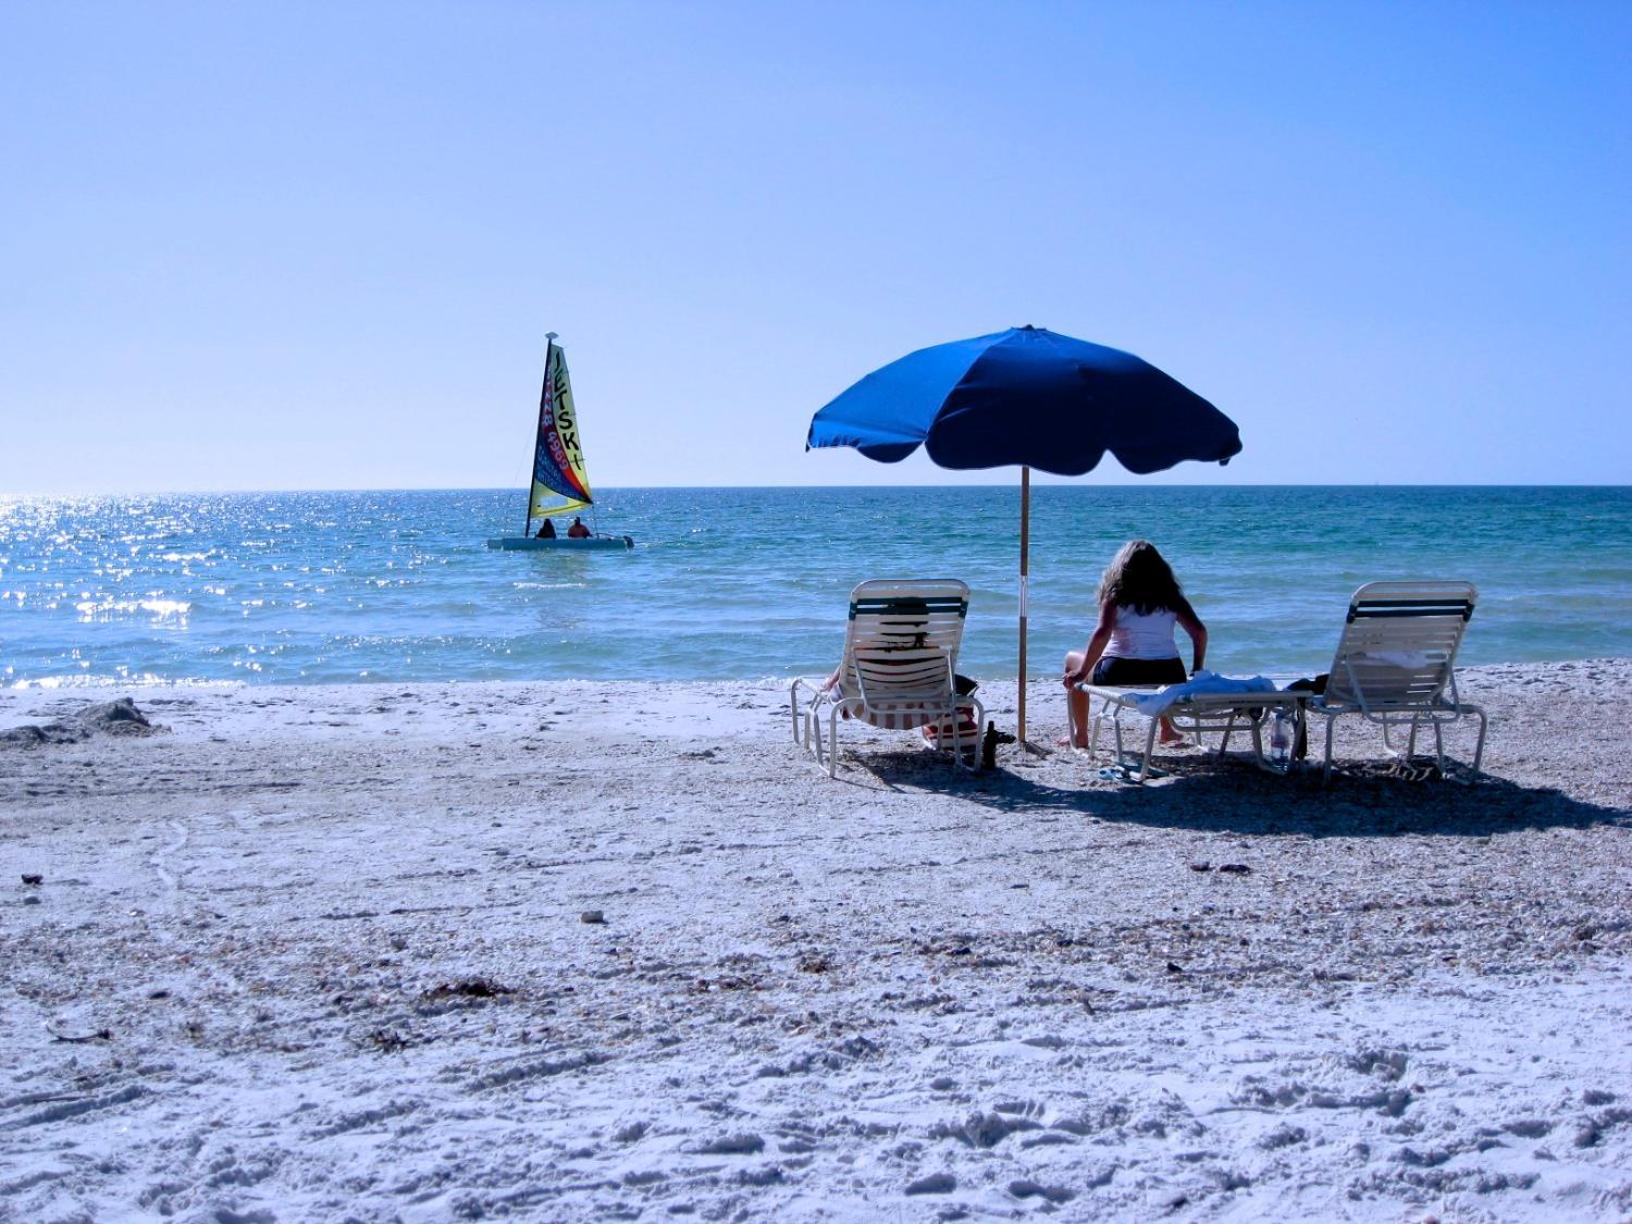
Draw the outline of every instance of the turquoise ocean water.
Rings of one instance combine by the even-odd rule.
[[[600,529],[637,536],[633,553],[569,554],[488,552],[486,536],[519,532],[523,494],[512,490],[192,495],[82,499],[0,499],[0,685],[115,684],[144,679],[285,683],[535,678],[752,678],[824,671],[837,658],[849,588],[866,577],[959,576],[974,589],[961,671],[993,678],[1016,674],[1017,487],[603,490],[596,512]],[[1349,593],[1369,578],[1449,577],[1473,580],[1482,595],[1463,653],[1470,664],[1632,654],[1632,488],[1108,487],[1083,484],[1033,489],[1031,674],[1053,674],[1065,649],[1080,647],[1092,625],[1098,573],[1122,540],[1142,534],[1166,552],[1212,634],[1211,664],[1228,672],[1314,673],[1328,664]]]

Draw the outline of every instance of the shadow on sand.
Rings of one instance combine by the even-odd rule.
[[[1086,761],[1057,754],[1031,762],[1008,759],[983,775],[954,770],[946,759],[923,751],[870,753],[847,761],[854,781],[896,789],[935,790],[1006,813],[1074,812],[1105,821],[1152,827],[1243,834],[1361,837],[1404,835],[1481,836],[1522,830],[1609,825],[1632,828],[1632,811],[1585,803],[1552,788],[1528,787],[1487,774],[1471,786],[1441,778],[1431,769],[1398,770],[1384,764],[1348,763],[1324,786],[1318,768],[1289,778],[1271,776],[1241,761],[1199,756],[1162,763],[1172,774],[1148,785],[1094,785],[1097,770]],[[1065,784],[1066,777],[1080,778],[1082,785]]]

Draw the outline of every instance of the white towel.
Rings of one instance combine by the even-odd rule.
[[[1380,664],[1406,670],[1416,670],[1426,667],[1430,662],[1429,656],[1424,652],[1416,651],[1377,651],[1373,652],[1357,652],[1354,657],[1354,663]]]
[[[1273,681],[1261,675],[1246,679],[1226,677],[1203,669],[1186,682],[1168,686],[1154,693],[1134,696],[1132,700],[1137,712],[1148,717],[1156,717],[1166,712],[1171,706],[1187,697],[1202,694],[1237,694],[1275,692],[1279,689]]]

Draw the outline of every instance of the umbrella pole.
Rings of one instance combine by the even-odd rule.
[[[1027,746],[1026,727],[1028,585],[1029,557],[1029,499],[1030,477],[1029,466],[1022,466],[1021,480],[1020,527],[1020,551],[1018,659],[1019,667],[1017,718],[1018,725],[1017,732],[1018,741],[1023,750]]]

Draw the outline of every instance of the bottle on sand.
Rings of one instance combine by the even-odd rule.
[[[1283,769],[1290,765],[1292,746],[1292,730],[1290,722],[1283,710],[1275,709],[1271,716],[1269,740],[1269,758],[1272,764]]]
[[[983,771],[995,768],[996,760],[996,750],[998,743],[998,735],[995,725],[995,721],[989,721],[983,737],[980,758],[980,769]]]

